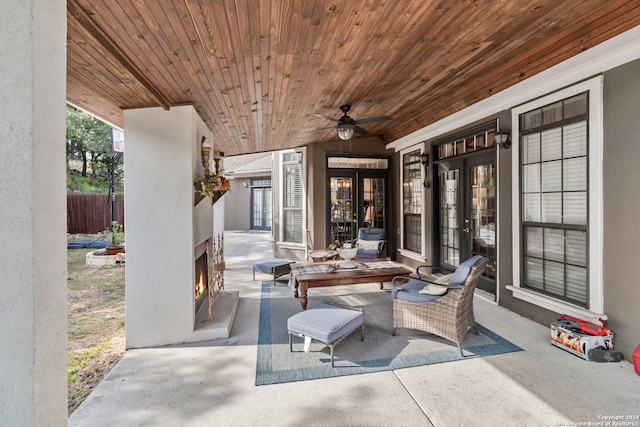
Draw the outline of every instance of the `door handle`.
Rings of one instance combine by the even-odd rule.
[[[470,233],[471,231],[471,229],[467,227],[464,227],[462,231],[466,233]]]

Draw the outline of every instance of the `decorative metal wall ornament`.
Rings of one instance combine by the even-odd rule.
[[[224,271],[225,267],[224,256],[224,238],[222,234],[218,234],[218,236],[213,238],[213,247],[210,251],[208,240],[206,246],[206,250],[208,262],[208,316],[206,321],[212,321],[212,307],[216,299],[224,289]]]

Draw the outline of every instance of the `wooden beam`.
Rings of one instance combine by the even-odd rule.
[[[69,12],[97,41],[102,46],[124,67],[145,87],[165,110],[169,110],[171,103],[164,95],[145,75],[135,64],[115,43],[95,22],[87,12],[78,4],[76,0],[67,0],[67,7]]]

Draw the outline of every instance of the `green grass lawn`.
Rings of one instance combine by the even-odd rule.
[[[89,267],[85,265],[85,255],[92,249],[71,249],[66,251],[68,256],[68,350],[69,414],[71,414],[120,359],[125,352],[124,331],[125,316],[124,283],[125,266],[121,265],[113,267]]]

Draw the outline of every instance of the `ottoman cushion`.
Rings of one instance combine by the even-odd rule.
[[[330,344],[363,324],[363,312],[340,307],[326,303],[321,303],[293,316],[288,319],[288,330],[294,332],[304,335],[326,344]]]

